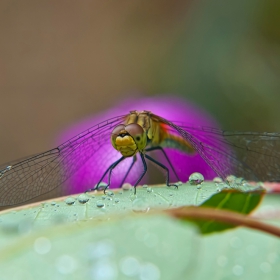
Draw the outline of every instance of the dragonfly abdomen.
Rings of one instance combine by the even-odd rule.
[[[167,133],[163,139],[159,144],[161,147],[165,148],[171,148],[176,149],[188,154],[193,154],[195,153],[195,149],[194,148],[191,144],[181,137],[173,134]]]

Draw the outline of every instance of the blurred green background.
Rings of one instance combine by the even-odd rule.
[[[0,123],[1,130],[0,141],[0,161],[4,162],[53,148],[55,136],[63,128],[78,120],[107,108],[135,93],[142,93],[146,95],[159,95],[165,93],[171,93],[180,95],[210,112],[220,123],[225,130],[280,131],[280,77],[280,1],[275,0],[187,1],[169,1],[165,0],[139,1],[39,1],[31,0],[21,1],[1,0],[0,5],[0,92],[1,96]]]

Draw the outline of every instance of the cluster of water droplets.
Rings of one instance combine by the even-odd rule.
[[[263,189],[263,183],[261,182],[254,183],[252,184],[248,182],[248,181],[241,177],[237,177],[233,175],[229,175],[228,177],[227,175],[225,182],[223,183],[228,185],[224,187],[227,188],[229,188],[244,192],[252,190],[253,187],[255,189],[253,190],[262,189]]]
[[[212,181],[216,186],[216,191],[219,192],[224,189],[234,189],[240,191],[249,191],[253,189],[263,189],[263,184],[262,182],[254,183],[253,185],[241,177],[237,177],[233,175],[228,175],[225,180],[219,177],[215,177]],[[204,181],[204,177],[201,173],[195,172],[196,173],[192,173],[189,177],[188,183],[197,187],[197,189],[201,189],[203,185]]]
[[[214,178],[212,182],[205,182],[202,174],[196,172],[190,175],[189,180],[186,184],[179,182],[176,183],[179,191],[175,188],[154,188],[147,185],[138,186],[135,195],[134,188],[131,184],[124,184],[122,189],[112,191],[107,189],[103,195],[98,194],[95,192],[83,193],[77,196],[69,196],[63,202],[59,201],[43,202],[39,208],[23,211],[21,215],[24,222],[19,222],[14,218],[6,219],[0,218],[0,230],[15,232],[28,232],[28,227],[34,223],[29,221],[34,221],[39,214],[41,220],[44,216],[48,218],[48,223],[52,222],[57,224],[65,221],[70,222],[85,219],[109,219],[106,214],[112,214],[130,211],[137,213],[148,213],[150,209],[158,207],[163,208],[169,208],[178,207],[186,205],[199,205],[215,193],[227,188],[237,189],[243,191],[252,190],[252,186],[247,181],[242,178],[238,178],[232,175],[227,177],[225,181],[218,177]],[[13,213],[21,213],[16,211]],[[21,214],[13,214],[19,216]],[[197,188],[192,188],[193,185]]]
[[[136,193],[134,187],[128,183],[124,183],[121,190],[111,191],[106,189],[105,194],[96,196],[96,197],[90,193],[84,193],[75,198],[71,196],[65,199],[65,203],[70,206],[77,203],[82,204],[90,203],[90,206],[94,206],[98,209],[115,207],[117,205],[118,209],[129,209],[136,213],[147,213],[154,204],[150,201],[155,201],[158,197],[158,193],[154,192],[153,188],[147,185],[139,186],[138,185]],[[215,184],[217,193],[224,189],[229,188],[233,188],[245,191],[252,188],[244,178],[238,178],[232,175],[229,175],[224,182],[220,177],[215,177],[212,182]],[[205,182],[204,177],[201,173],[195,172],[189,176],[188,184],[195,187],[200,190]],[[173,202],[168,202],[176,193],[176,188],[170,192],[165,199],[167,201],[166,206],[173,205]],[[207,187],[201,193],[201,199],[207,199],[208,194],[207,191]],[[181,181],[176,183],[177,188],[181,187],[186,188]],[[144,193],[153,195],[147,197]],[[99,185],[106,185],[104,182]],[[157,204],[160,205],[161,201]],[[129,200],[131,204],[129,205]]]
[[[127,207],[128,209],[127,201],[131,201],[131,210],[136,213],[147,213],[150,209],[150,204],[147,198],[143,197],[142,195],[138,195],[134,193],[134,188],[130,183],[125,183],[120,190],[112,191],[106,190],[104,194],[95,196],[90,193],[83,193],[76,197],[71,196],[67,197],[64,201],[68,206],[72,206],[78,203],[81,204],[87,204],[94,205],[93,201],[95,201],[95,206],[100,209],[102,208],[114,206],[122,204],[122,200],[127,206],[123,206],[123,208]],[[153,189],[145,184],[145,185],[138,187],[138,192],[140,188],[150,194],[153,193]],[[53,202],[52,201],[51,205],[53,206],[57,203]],[[102,185],[103,183],[99,184]]]

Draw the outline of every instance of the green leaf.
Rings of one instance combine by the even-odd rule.
[[[244,214],[248,214],[252,212],[260,203],[262,199],[264,194],[264,190],[257,189],[255,190],[243,192],[236,190],[224,190],[214,195],[200,205],[199,207],[205,207],[212,208],[218,210],[228,210],[239,213]],[[226,223],[213,220],[209,220],[205,221],[201,220],[195,220],[195,222],[199,227],[201,233],[205,234],[224,230],[236,227],[237,226],[230,223],[231,222]]]
[[[69,279],[128,279],[190,279],[194,280],[205,279],[210,279],[249,280],[278,279],[280,272],[280,244],[279,239],[259,231],[242,228],[217,234],[205,235],[197,234],[194,225],[179,222],[167,216],[131,213],[127,216],[122,215],[119,219],[112,219],[102,222],[89,220],[85,222],[70,223],[52,226],[31,232],[23,232],[11,242],[1,249],[0,262],[1,279]],[[273,212],[274,214],[279,212],[279,196],[266,196],[256,214],[263,216]],[[53,213],[56,205],[46,207]],[[100,277],[95,273],[99,271],[104,273]],[[279,220],[275,222],[279,225]]]
[[[111,279],[183,279],[186,273],[192,274],[192,259],[196,254],[195,247],[189,246],[190,242],[198,245],[200,241],[197,237],[197,228],[193,225],[185,226],[170,217],[163,215],[131,215],[125,218],[117,218],[106,222],[88,221],[87,223],[58,226],[23,236],[20,240],[1,251],[0,262],[1,279]],[[179,250],[182,246],[185,250]]]

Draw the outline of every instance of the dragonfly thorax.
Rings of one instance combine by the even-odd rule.
[[[146,133],[140,125],[136,123],[131,123],[133,124],[123,125],[119,125],[115,127],[111,135],[111,142],[114,148],[120,152],[123,156],[127,157],[134,156],[138,151],[142,152],[145,148],[147,144],[147,137]]]

